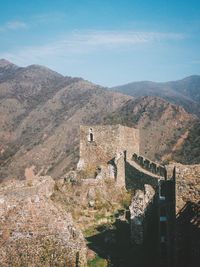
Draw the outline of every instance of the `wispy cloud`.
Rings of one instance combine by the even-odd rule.
[[[28,28],[28,26],[25,22],[21,21],[12,21],[8,22],[5,24],[1,26],[0,25],[0,30],[1,32],[9,30],[13,30],[24,29]]]
[[[16,51],[3,53],[0,56],[23,65],[32,63],[38,63],[42,62],[44,58],[51,57],[66,57],[74,53],[81,54],[90,53],[97,50],[108,49],[124,49],[131,48],[135,46],[144,44],[168,41],[180,40],[186,38],[185,34],[180,33],[176,33],[170,32],[171,33],[151,32],[144,32],[122,31],[87,31],[81,32],[77,31],[69,34],[68,35],[58,39],[54,42],[38,46],[30,46],[22,47]]]
[[[200,59],[197,59],[190,62],[192,64],[200,64]]]
[[[99,46],[103,45],[107,46],[112,45],[129,45],[141,43],[145,43],[157,41],[168,40],[173,40],[182,39],[185,37],[183,34],[177,33],[170,33],[148,32],[136,32],[128,31],[124,32],[110,31],[89,31],[91,32],[79,33],[75,33],[72,37],[72,41],[79,43],[82,43],[93,46]]]

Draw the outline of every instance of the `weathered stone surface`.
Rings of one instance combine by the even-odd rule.
[[[120,152],[122,153],[117,153],[116,157],[115,158],[115,165],[117,170],[116,173],[116,185],[121,187],[125,187],[125,158],[124,153]]]
[[[199,222],[200,206],[200,165],[184,165],[176,163],[176,210],[177,214],[176,223],[176,246],[177,266],[185,267],[192,266],[196,266],[200,259],[200,226]]]
[[[135,195],[133,196],[131,204],[129,208],[130,212],[131,226],[131,238],[132,242],[137,244],[139,245],[143,243],[144,239],[145,224],[146,214],[148,210],[150,205],[152,204],[155,193],[154,188],[149,185],[144,185],[145,189],[144,191],[140,190],[136,190]]]
[[[120,125],[99,125],[97,126],[80,126],[80,161],[79,166],[83,166],[82,162],[87,165],[92,163],[98,165],[106,162],[114,158],[116,154],[123,151],[127,150],[127,157],[131,157],[133,153],[139,153],[139,129],[131,128]],[[90,142],[89,138],[91,133],[93,138]]]
[[[133,153],[139,153],[139,129],[131,128],[120,125],[100,125],[96,126],[80,126],[80,158],[77,166],[77,170],[81,173],[84,178],[95,178],[99,180],[104,179],[114,179],[117,186],[125,187],[125,161],[131,158]]]
[[[85,257],[86,253],[85,242],[82,233],[75,228],[71,215],[65,212],[61,207],[57,205],[51,200],[51,196],[54,191],[55,181],[50,177],[33,177],[35,178],[23,181],[12,181],[1,184],[0,189],[0,266],[32,266],[30,267],[39,266],[85,266]]]
[[[200,166],[199,164],[193,165],[183,165],[178,163],[174,163],[170,165],[169,164],[169,168],[173,169],[173,166],[176,166],[176,211],[179,212],[185,205],[188,201],[195,203],[197,203],[200,199]]]

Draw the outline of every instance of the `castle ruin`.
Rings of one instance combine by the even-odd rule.
[[[166,167],[147,159],[140,155],[140,141],[138,129],[126,127],[118,124],[116,125],[80,126],[80,157],[77,168],[80,171],[87,171],[87,182],[101,180],[105,178],[114,180],[116,185],[125,188],[134,192],[131,205],[129,206],[130,214],[131,242],[135,244],[140,245],[144,243],[149,230],[152,231],[148,227],[149,221],[152,221],[152,215],[155,218],[153,224],[156,225],[156,230],[158,238],[156,242],[157,249],[160,259],[160,266],[173,266],[174,236],[175,212],[175,170],[170,172]]]

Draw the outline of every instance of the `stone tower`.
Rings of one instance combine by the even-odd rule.
[[[119,125],[109,125],[87,126],[80,126],[80,159],[78,165],[78,169],[85,169],[89,166],[97,167],[101,165],[112,165],[115,170],[115,175],[116,183],[120,185],[125,184],[125,166],[124,162],[125,158],[130,159],[134,153],[139,154],[139,130],[137,129],[127,127],[117,124]]]

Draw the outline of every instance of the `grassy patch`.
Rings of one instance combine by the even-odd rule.
[[[85,237],[89,237],[94,235],[99,232],[97,230],[93,225],[92,227],[90,227],[86,229],[85,229],[83,233]]]
[[[106,260],[98,256],[95,257],[95,258],[89,261],[88,262],[88,267],[107,267],[108,265]]]
[[[123,206],[122,207],[126,209],[127,208],[128,208],[131,202],[132,194],[128,192],[124,192],[124,194],[122,194],[122,196],[121,203],[119,203]]]

